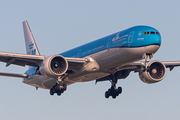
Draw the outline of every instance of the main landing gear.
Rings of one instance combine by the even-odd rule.
[[[122,93],[122,88],[120,87],[116,88],[117,80],[117,79],[116,75],[111,75],[109,76],[111,80],[110,79],[111,84],[112,84],[110,89],[107,89],[109,90],[105,92],[105,98],[109,98],[111,95],[114,100],[118,95]]]
[[[110,89],[107,89],[109,90],[105,92],[105,98],[109,98],[111,95],[114,100],[118,95],[122,93],[122,88],[120,87],[119,86],[116,90],[112,85]]]
[[[66,76],[67,75],[63,75],[63,76],[58,77],[57,83],[50,89],[50,95],[54,95],[56,92],[59,97],[63,92],[67,90],[67,86],[68,85],[64,84],[64,80]]]
[[[65,90],[66,92],[67,86],[66,84],[60,85],[56,83],[56,85],[52,88],[50,90],[50,95],[54,95],[56,92],[59,97]]]

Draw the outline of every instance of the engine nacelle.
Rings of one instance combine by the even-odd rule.
[[[139,72],[139,76],[141,80],[145,83],[151,84],[154,83],[161,81],[165,76],[166,74],[166,68],[164,64],[162,62],[158,61],[155,60],[156,61],[152,60],[154,61],[151,61],[147,63],[147,69],[145,69],[145,66],[142,67]]]
[[[48,56],[42,63],[39,68],[40,73],[46,77],[54,78],[62,75],[67,71],[68,67],[68,63],[67,61],[63,56],[59,55],[50,55],[52,56]]]

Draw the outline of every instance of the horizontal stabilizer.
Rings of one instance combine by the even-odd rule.
[[[22,78],[27,78],[29,76],[26,74],[21,74],[9,73],[4,73],[0,72],[0,76],[15,77]]]

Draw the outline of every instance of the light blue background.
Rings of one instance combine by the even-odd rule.
[[[119,31],[135,25],[148,25],[154,27],[159,30],[162,36],[162,45],[158,52],[154,55],[154,59],[165,61],[171,61],[180,60],[180,37],[179,39],[180,31],[180,0],[153,0],[149,1],[141,0],[88,0],[34,0],[29,1],[21,0],[0,0],[0,51],[19,53],[26,53],[22,25],[22,21],[28,20],[37,44],[42,55],[50,55],[63,52],[72,48]],[[66,92],[61,97],[55,96],[50,96],[48,90],[40,89],[36,91],[34,87],[23,84],[21,79],[17,78],[0,77],[0,120],[47,120],[51,119],[68,120],[115,120],[171,120],[180,120],[180,68],[175,68],[171,73],[167,68],[167,74],[164,80],[158,83],[150,85],[141,82],[137,73],[132,72],[128,78],[124,80],[119,80],[118,85],[123,87],[123,93],[116,99],[104,99],[104,93],[110,86],[110,82],[103,82],[96,85],[94,81],[86,83],[77,83],[69,86]],[[29,67],[10,66],[6,68],[4,63],[0,63],[0,72],[4,72],[23,73]]]

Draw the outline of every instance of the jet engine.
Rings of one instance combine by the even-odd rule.
[[[150,62],[146,63],[146,68],[145,66],[141,67],[140,71],[139,72],[139,76],[141,80],[145,83],[151,84],[154,83],[161,81],[165,76],[166,74],[166,69],[165,65],[161,62],[160,61],[156,61],[152,60],[154,61],[148,61]]]
[[[59,55],[50,55],[52,56],[48,56],[42,63],[39,68],[40,73],[46,77],[54,78],[62,75],[67,71],[68,67],[68,63],[67,61],[63,56]]]

